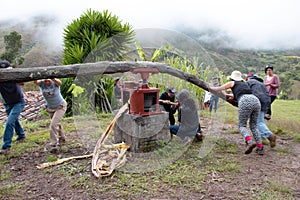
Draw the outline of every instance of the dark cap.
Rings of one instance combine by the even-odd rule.
[[[5,60],[4,60],[0,62],[0,68],[7,68],[11,66],[9,62]]]
[[[174,95],[175,94],[174,87],[168,87],[166,90],[166,92],[171,94]]]

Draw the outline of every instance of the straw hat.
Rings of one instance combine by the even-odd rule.
[[[243,81],[242,75],[240,71],[233,71],[229,77],[231,79],[237,81]]]

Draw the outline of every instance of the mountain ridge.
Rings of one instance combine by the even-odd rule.
[[[297,84],[300,80],[300,68],[299,63],[300,59],[294,58],[296,59],[287,58],[287,56],[293,56],[300,57],[300,49],[275,49],[271,50],[255,49],[236,49],[231,47],[230,43],[234,40],[225,34],[218,35],[218,30],[210,30],[206,32],[196,32],[196,30],[185,29],[182,33],[193,39],[203,48],[213,61],[215,65],[221,69],[227,76],[234,70],[239,70],[243,73],[247,73],[248,71],[252,71],[262,76],[264,75],[264,67],[268,64],[274,65],[274,72],[280,75],[282,86],[283,87],[287,88],[285,92],[288,97],[290,96],[294,99],[300,99],[300,93],[296,91],[287,91],[292,89],[292,84]],[[49,35],[49,31],[58,20],[53,16],[46,15],[44,16],[35,16],[29,21],[13,20],[15,21],[0,21],[0,55],[4,52],[5,48],[3,36],[8,34],[12,31],[16,31],[22,35],[22,44],[21,54],[25,58],[24,62],[20,67],[38,67],[58,65],[62,62],[63,47],[52,48],[53,44],[47,43],[47,40],[43,40],[42,35]],[[204,37],[210,38],[209,42],[205,42]],[[180,27],[177,31],[181,32]],[[208,65],[212,63],[203,63]],[[297,94],[290,95],[293,92]]]

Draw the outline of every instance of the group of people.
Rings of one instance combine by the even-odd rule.
[[[3,142],[2,146],[0,150],[0,154],[7,154],[10,150],[14,134],[15,132],[17,136],[16,143],[24,141],[26,137],[24,130],[21,125],[18,118],[24,107],[25,103],[23,92],[21,86],[25,83],[16,83],[11,82],[7,83],[0,83],[0,91],[3,103],[7,116],[3,138]],[[66,111],[67,104],[61,94],[60,89],[62,83],[58,78],[49,79],[37,80],[33,82],[39,87],[42,94],[45,100],[46,104],[46,110],[51,118],[50,129],[50,144],[46,146],[50,152],[55,153],[59,151],[60,145],[66,141],[65,135],[62,128],[61,123],[62,118]],[[11,68],[10,62],[6,61],[0,61],[0,69],[7,69]]]
[[[210,90],[220,91],[224,90],[231,89],[232,93],[228,94],[230,101],[236,101],[238,108],[238,126],[246,144],[245,154],[251,153],[255,147],[258,154],[263,155],[264,151],[261,137],[269,139],[271,148],[276,145],[276,137],[268,128],[264,122],[264,119],[271,119],[271,105],[277,96],[280,83],[277,75],[273,74],[273,67],[269,65],[265,68],[266,75],[264,80],[249,72],[245,82],[240,71],[233,71],[229,77],[230,81],[220,86],[218,80],[210,86]],[[171,135],[176,135],[182,139],[185,143],[191,142],[192,137],[202,140],[202,133],[196,104],[190,96],[188,91],[184,89],[176,93],[176,103],[175,100],[175,94],[174,87],[169,87],[159,96],[159,102],[163,110],[169,113],[170,131]],[[66,140],[61,123],[61,121],[66,111],[67,104],[60,92],[61,81],[55,77],[51,79],[35,80],[34,82],[40,89],[46,103],[46,110],[51,118],[50,129],[50,144],[48,145],[50,152],[56,153],[60,147]],[[26,137],[18,118],[25,105],[24,96],[21,87],[22,83],[11,83],[0,83],[0,91],[7,116],[8,116],[5,126],[2,148],[0,150],[0,154],[8,153],[12,145],[12,140],[15,132],[17,136],[16,143],[24,141]],[[0,61],[0,68],[11,68],[10,63],[6,61]],[[176,121],[174,115],[178,110],[178,125],[175,124]],[[248,120],[254,140],[247,128]],[[115,85],[120,80],[117,79]],[[114,92],[119,95],[118,91]],[[217,102],[214,109],[216,110]],[[211,106],[210,111],[214,108]]]
[[[198,140],[202,140],[202,133],[198,113],[195,101],[191,98],[188,91],[184,89],[178,92],[176,96],[176,103],[175,100],[175,92],[174,87],[169,87],[160,95],[159,100],[163,110],[169,113],[169,118],[170,130],[171,136],[175,135],[179,137],[183,140],[185,144],[192,142],[192,137],[194,137]],[[176,121],[174,115],[178,110],[178,124],[175,124]]]
[[[229,82],[219,86],[219,80],[215,80],[211,86],[210,84],[210,90],[219,91],[231,89],[231,93],[227,94],[229,101],[235,101],[238,108],[238,124],[239,130],[245,141],[246,145],[245,154],[250,154],[256,147],[256,152],[260,155],[264,154],[262,138],[269,139],[271,149],[276,146],[276,135],[271,132],[265,123],[264,119],[271,120],[271,105],[277,97],[280,84],[279,77],[273,73],[273,68],[270,64],[265,67],[266,76],[265,76],[264,80],[251,72],[247,74],[246,81],[244,80],[240,71],[233,71],[229,77]],[[160,103],[165,111],[169,112],[170,129],[171,135],[176,135],[186,142],[191,142],[191,136],[202,138],[202,133],[197,110],[195,102],[191,99],[187,90],[180,91],[176,96],[176,103],[175,100],[175,94],[172,87],[168,87],[160,96]],[[175,125],[174,113],[178,110],[178,125]],[[247,128],[248,120],[252,136]],[[216,102],[214,109],[217,110],[217,104]],[[214,108],[210,105],[210,111]],[[216,96],[212,97],[218,100]]]
[[[238,106],[238,124],[239,130],[243,137],[245,141],[246,145],[245,154],[251,153],[255,147],[258,154],[262,155],[264,154],[264,150],[262,142],[262,138],[267,138],[270,142],[270,146],[273,147],[276,145],[276,137],[268,128],[264,122],[264,118],[270,119],[271,109],[271,103],[275,100],[278,93],[278,89],[280,85],[279,79],[277,75],[273,74],[273,67],[268,64],[265,68],[266,77],[265,75],[264,81],[260,78],[252,73],[248,73],[245,82],[240,71],[233,71],[229,77],[230,81],[218,87],[211,86],[210,88],[211,90],[220,91],[224,90],[231,89],[232,93],[228,94],[230,101],[236,101]],[[249,122],[250,129],[254,138],[254,142],[250,133],[247,128],[247,124],[248,120]],[[265,113],[267,114],[265,117]]]

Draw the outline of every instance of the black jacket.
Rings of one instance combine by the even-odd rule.
[[[174,102],[175,100],[175,96],[173,97],[169,97],[167,92],[163,92],[160,96],[159,99],[164,100],[169,100],[170,102]],[[165,112],[170,112],[174,113],[174,109],[173,111],[172,106],[171,104],[168,104],[161,102],[158,103],[162,106],[163,106],[163,110],[167,111]]]
[[[247,82],[252,91],[253,94],[260,100],[261,106],[261,111],[265,112],[270,106],[271,101],[270,98],[269,94],[266,87],[263,82],[263,80],[258,77],[254,77],[247,81]]]

